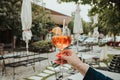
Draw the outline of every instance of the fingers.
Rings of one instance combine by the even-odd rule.
[[[62,58],[60,57],[64,55],[65,56],[70,56],[72,52],[71,50],[65,50],[61,52],[56,55],[58,58]]]
[[[66,60],[68,60],[68,56],[66,56],[62,55],[61,58],[61,59]]]
[[[71,50],[64,50],[62,51],[56,55],[57,57],[58,58],[54,61],[58,64],[63,64],[67,63],[67,57],[70,56],[71,56],[72,52]]]
[[[60,64],[66,64],[68,62],[65,60],[61,59],[57,59],[56,58],[55,63]]]

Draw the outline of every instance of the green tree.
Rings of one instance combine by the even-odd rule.
[[[22,36],[22,28],[20,16],[22,3],[22,0],[1,0],[0,5],[0,29],[3,30],[10,30],[12,33],[12,37],[11,37],[12,39],[14,35],[18,36],[16,37],[20,39]],[[32,28],[33,34],[41,36],[44,38],[44,37],[48,32],[54,24],[51,20],[49,16],[50,11],[45,10],[45,8],[39,6],[33,3],[32,5],[32,9],[33,15],[32,14],[33,20],[32,19],[33,23]]]
[[[89,3],[85,2],[83,1],[85,0],[82,0],[82,3],[85,4],[89,4],[93,7],[92,8],[89,13],[91,13],[88,15],[92,15],[99,14],[98,18],[99,17],[98,21],[99,19],[97,26],[98,24],[99,30],[100,31],[104,32],[104,34],[109,34],[105,32],[111,32],[109,33],[114,34],[114,36],[118,35],[120,33],[119,28],[120,30],[120,1],[118,0],[91,0]]]
[[[71,34],[73,34],[73,30],[74,22],[72,21],[70,21],[68,25],[69,30],[70,28]]]
[[[7,29],[12,31],[13,33],[13,35],[21,35],[19,34],[20,32],[20,25],[21,27],[20,18],[20,14],[21,0],[1,0],[0,5],[0,27],[3,31],[3,29],[6,30]]]
[[[87,4],[91,5],[92,8],[91,9],[89,12],[89,16],[94,16],[96,14],[100,15],[97,17],[99,18],[98,21],[99,19],[97,26],[99,27],[99,31],[104,32],[104,34],[107,34],[106,31],[111,32],[111,34],[114,34],[114,36],[118,34],[120,34],[120,30],[119,32],[120,28],[120,1],[118,0],[80,0],[79,4],[80,3],[83,4]],[[79,0],[58,0],[58,2],[73,2],[78,3]]]
[[[94,27],[92,27],[92,22],[86,22],[82,20],[83,28],[84,35],[85,33],[86,35],[90,32],[93,32]]]
[[[92,23],[94,22],[86,22],[83,20],[82,19],[83,32],[83,34],[88,34],[89,32],[93,32],[93,28],[95,27],[92,27]],[[80,4],[80,1],[78,0],[56,0],[60,3],[65,2],[75,2],[75,4]],[[72,34],[73,32],[73,30],[74,22],[73,22],[75,14],[74,16],[74,12],[73,11],[72,16],[73,20],[70,22],[68,26],[70,27]]]
[[[50,11],[45,9],[44,7],[34,4],[32,6],[32,10],[33,14],[32,12],[33,18],[33,22],[32,31],[34,35],[36,35],[42,39],[45,39],[46,34],[49,33],[49,32],[52,28],[54,26],[54,22],[51,20],[50,16],[49,16],[51,12]]]
[[[83,30],[83,34],[87,34],[86,35],[90,32],[93,32],[94,27],[92,27],[93,22],[85,22],[82,18],[81,22],[82,21]],[[74,20],[73,22],[74,18],[74,14],[72,14],[72,18],[73,18],[71,22],[69,22],[68,26],[71,31],[71,34],[73,34]]]

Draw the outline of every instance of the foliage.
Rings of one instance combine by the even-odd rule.
[[[120,4],[119,0],[113,0],[115,1],[111,0],[94,0],[89,3],[85,3],[84,0],[82,0],[82,3],[86,4],[90,4],[92,7],[92,8],[89,13],[89,15],[92,15],[99,14],[98,19],[99,17],[98,22],[99,31],[101,34],[101,32],[105,34],[105,35],[109,33],[106,32],[112,32],[110,33],[115,35],[114,36],[120,33],[119,31],[120,27]]]
[[[22,35],[20,34],[21,30],[20,28],[21,26],[20,19],[19,15],[20,17],[20,10],[21,4],[21,0],[1,0],[0,5],[0,29],[5,30],[7,29],[12,30],[13,34],[14,36],[14,34],[18,36],[18,35]]]
[[[34,6],[32,8],[33,14],[32,12],[33,16],[33,22],[32,31],[34,35],[41,36],[45,37],[46,35],[49,31],[50,30],[51,30],[54,25],[54,21],[53,23],[49,15],[50,13],[50,11],[49,10],[45,10],[45,8],[35,4],[31,5]]]
[[[45,40],[40,40],[42,41],[33,42],[32,45],[34,47],[37,49],[39,49],[39,51],[44,52],[49,52],[50,50],[51,48],[52,50],[53,45],[51,41]]]
[[[84,34],[88,34],[89,32],[93,32],[94,27],[92,27],[92,22],[86,22],[82,20],[83,28],[83,30]]]
[[[98,17],[98,22],[97,26],[99,27],[99,31],[101,34],[101,32],[105,34],[109,34],[106,32],[112,32],[110,33],[115,35],[113,36],[120,34],[120,30],[119,32],[120,28],[120,1],[118,0],[81,0],[79,1],[81,2],[77,2],[80,0],[58,0],[60,2],[72,2],[84,4],[88,4],[91,5],[91,10],[89,10],[89,16],[94,16],[96,14],[100,15]]]
[[[82,18],[81,22],[82,21],[83,30],[83,34],[88,34],[88,32],[93,32],[93,28],[95,27],[92,27],[92,23],[94,22],[85,22]],[[68,26],[71,31],[71,34],[73,34],[74,20],[73,22],[74,18],[74,12],[72,15],[72,19],[73,18],[71,22],[69,22]]]
[[[12,35],[12,36],[15,35],[20,38],[22,35],[21,21],[20,17],[21,9],[22,0],[1,0],[0,5],[0,29],[3,30],[11,30],[13,32]],[[46,9],[35,4],[32,4],[32,13],[33,11],[32,15],[33,19],[32,31],[34,35],[43,36],[44,39],[45,36],[52,27],[54,24],[51,20],[49,16],[46,16],[50,14],[50,11],[46,10],[44,10]]]

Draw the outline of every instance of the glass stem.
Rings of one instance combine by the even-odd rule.
[[[61,73],[60,77],[63,79],[63,61],[61,58],[61,62],[62,64],[60,64],[60,75]],[[61,51],[63,51],[62,49]]]

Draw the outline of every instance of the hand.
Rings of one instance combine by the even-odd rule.
[[[73,65],[73,69],[74,68],[80,72],[81,74],[85,75],[89,67],[89,65],[83,63],[79,58],[76,53],[75,53],[70,50],[65,50],[57,54],[57,58],[58,57],[56,61],[56,63],[60,64],[64,64],[67,63],[71,65],[72,67]]]
[[[63,51],[57,54],[57,59],[55,60],[57,64],[63,64],[67,63],[73,66],[73,67],[78,65],[78,63],[82,63],[82,62],[76,54],[77,53],[74,53],[70,50],[63,50]]]
[[[67,63],[74,67],[76,70],[77,66],[80,66],[78,65],[83,63],[82,62],[79,57],[78,57],[76,53],[75,53],[70,50],[66,50],[63,52],[70,55],[67,56],[63,54],[61,57],[61,59],[67,61]]]
[[[61,58],[62,55],[66,56],[70,56],[71,55],[71,51],[69,50],[66,50],[62,51],[56,55],[57,57],[58,58],[54,61],[58,64],[66,64],[68,62],[66,60],[62,59]]]

